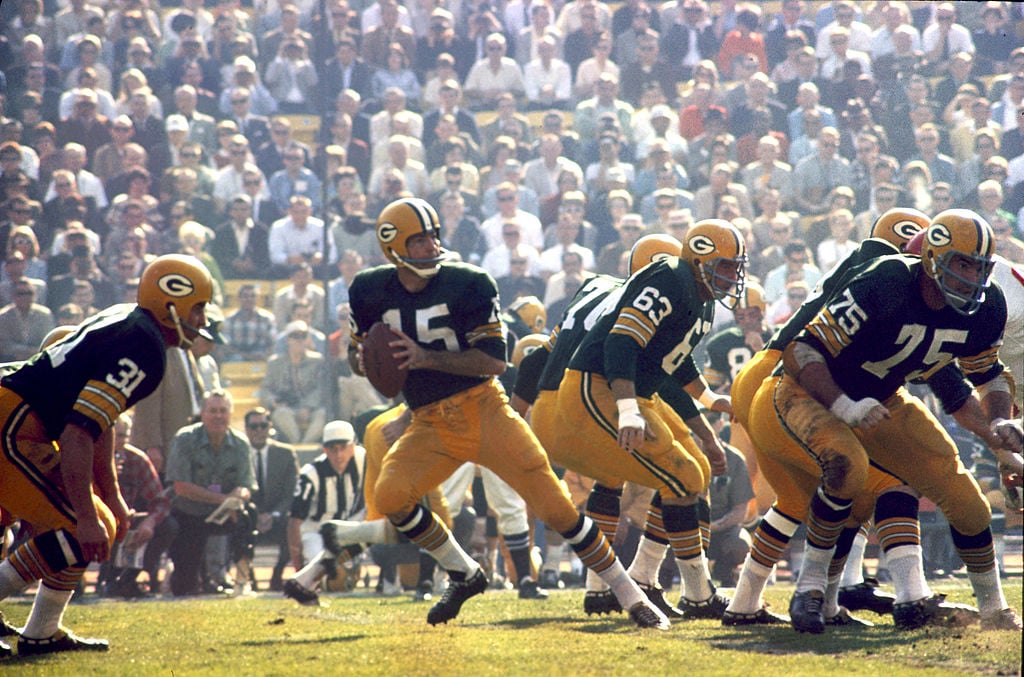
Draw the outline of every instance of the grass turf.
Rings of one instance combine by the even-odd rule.
[[[679,621],[667,632],[636,630],[625,615],[586,618],[582,611],[582,591],[554,591],[548,601],[520,601],[513,591],[491,591],[468,602],[457,620],[434,628],[424,622],[429,603],[412,601],[410,596],[383,598],[364,592],[329,598],[329,609],[308,609],[272,593],[246,598],[200,598],[187,601],[89,601],[71,606],[64,619],[67,626],[83,636],[104,636],[112,642],[110,653],[80,653],[0,661],[0,673],[22,676],[68,674],[109,675],[303,675],[308,674],[429,675],[626,675],[630,674],[799,675],[1019,675],[1021,663],[1021,635],[1013,632],[982,631],[978,626],[962,629],[929,628],[912,632],[895,632],[891,619],[860,611],[859,615],[876,623],[873,629],[829,629],[823,636],[800,635],[787,626],[742,629],[724,628],[716,621]],[[28,615],[30,598],[21,598],[2,605],[10,622],[20,625]],[[780,585],[767,589],[766,598],[777,610],[785,610],[792,587]],[[951,601],[972,602],[966,580],[936,588],[949,593]],[[1011,605],[1021,609],[1021,583],[1018,578],[1005,586]]]

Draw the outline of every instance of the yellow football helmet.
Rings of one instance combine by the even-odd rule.
[[[767,306],[764,289],[760,285],[755,282],[746,282],[742,296],[737,308],[760,308],[762,316],[766,314]]]
[[[548,341],[548,337],[543,334],[535,333],[524,336],[517,341],[514,347],[510,361],[513,367],[518,368],[523,359],[529,354],[543,346]]]
[[[703,286],[713,299],[717,300],[727,309],[732,310],[740,301],[745,284],[745,269],[747,261],[746,246],[742,235],[737,228],[727,221],[720,219],[706,219],[699,222],[688,231],[683,244],[681,256],[689,265],[698,284]],[[719,265],[723,262],[733,263],[735,276],[722,275],[719,271]]]
[[[674,237],[666,234],[651,234],[639,238],[631,248],[629,260],[629,272],[631,276],[641,269],[651,263],[670,256],[679,257],[682,249],[682,243]]]
[[[911,208],[893,208],[880,215],[873,224],[870,237],[884,240],[904,251],[907,244],[917,233],[929,226],[930,220],[928,216],[919,210]]]
[[[545,307],[541,301],[535,296],[526,296],[516,298],[508,307],[508,311],[516,316],[528,327],[531,332],[538,333],[543,332],[546,327],[547,317],[547,312]]]
[[[921,254],[924,270],[928,276],[935,280],[947,303],[962,315],[970,315],[976,312],[984,301],[993,266],[994,234],[988,222],[975,212],[965,209],[949,209],[935,216],[926,230],[921,247]],[[976,267],[977,276],[962,268],[958,273],[955,263],[967,259],[971,267]],[[968,277],[964,276],[963,272],[968,272]]]
[[[398,267],[403,267],[424,278],[433,277],[439,270],[443,255],[434,259],[414,260],[408,255],[407,240],[413,235],[425,233],[440,241],[441,225],[434,207],[421,198],[402,198],[387,205],[378,216],[376,230],[378,243],[385,257]],[[424,269],[418,268],[416,264],[434,264],[431,268]]]
[[[181,345],[186,346],[191,342],[183,333],[183,327],[198,333],[206,329],[188,326],[185,322],[194,306],[211,302],[214,285],[209,271],[196,257],[178,254],[168,254],[157,258],[145,268],[140,279],[137,297],[139,306],[150,312],[161,325],[175,330],[178,334]]]

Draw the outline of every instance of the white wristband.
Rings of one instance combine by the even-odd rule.
[[[845,394],[841,394],[833,403],[829,410],[838,418],[852,427],[857,426],[856,403]]]
[[[645,421],[641,415],[638,403],[635,398],[624,398],[616,401],[618,412],[618,426],[619,430],[626,428],[645,428]]]
[[[717,400],[717,398],[711,389],[705,387],[698,398],[698,402],[705,408],[710,410],[712,406]]]

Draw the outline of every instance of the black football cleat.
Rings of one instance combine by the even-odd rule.
[[[874,623],[852,616],[845,607],[840,606],[838,612],[833,616],[825,618],[825,625],[829,626],[859,628],[865,628],[874,627]]]
[[[283,595],[289,598],[304,606],[320,607],[322,604],[317,593],[303,586],[296,579],[287,579],[283,585]]]
[[[788,625],[791,621],[790,617],[771,612],[766,604],[753,613],[741,613],[728,611],[723,612],[721,621],[723,626],[730,627],[760,625]]]
[[[661,586],[642,583],[634,581],[641,590],[646,596],[648,600],[668,618],[683,618],[683,612],[679,609],[669,603],[665,597],[664,590]]]
[[[587,615],[597,614],[599,615],[615,613],[621,613],[623,610],[620,602],[611,590],[606,590],[602,591],[587,591],[584,600],[584,610]]]
[[[820,635],[825,629],[825,622],[822,612],[822,608],[824,601],[824,594],[820,591],[813,590],[795,593],[791,600],[789,611],[793,628],[799,632],[807,632]]]
[[[37,656],[60,652],[77,651],[109,651],[109,642],[105,639],[82,638],[65,629],[61,629],[51,637],[43,639],[32,639],[22,636],[18,642],[18,656]]]
[[[528,576],[519,582],[518,596],[520,599],[541,600],[545,600],[549,598],[549,592],[540,586],[537,582]]]
[[[428,612],[427,621],[430,625],[445,623],[457,617],[463,603],[472,597],[482,593],[487,589],[488,581],[482,569],[478,569],[474,575],[463,581],[450,580],[441,598]]]
[[[677,607],[682,613],[684,618],[689,620],[706,619],[720,620],[731,601],[728,597],[718,593],[713,593],[711,597],[703,601],[697,602],[681,597]]]
[[[875,578],[865,578],[863,582],[855,585],[840,588],[839,592],[838,603],[850,611],[867,610],[880,615],[886,615],[891,614],[896,597],[891,593],[879,589],[879,581]]]
[[[964,627],[978,621],[980,615],[977,609],[968,605],[945,602],[945,594],[934,594],[929,597],[914,601],[894,604],[893,615],[895,627],[901,630],[914,630],[928,625],[952,627]]]
[[[630,618],[635,622],[638,628],[645,629],[655,629],[664,631],[670,629],[670,623],[667,617],[663,614],[651,603],[642,601],[637,603],[630,608],[629,613]]]

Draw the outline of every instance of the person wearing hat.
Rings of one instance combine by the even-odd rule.
[[[282,584],[284,595],[304,605],[319,606],[320,602],[316,591],[323,578],[334,579],[338,574],[338,561],[336,556],[325,550],[320,531],[321,524],[329,520],[342,520],[346,523],[360,523],[366,516],[366,505],[364,495],[365,448],[357,444],[354,428],[348,421],[334,420],[323,426],[321,438],[323,453],[301,468],[289,515],[287,536],[291,562],[297,573]],[[348,555],[357,555],[363,548],[354,545]]]
[[[295,320],[286,325],[282,334],[287,342],[287,353],[273,355],[268,361],[266,374],[260,391],[263,403],[271,412],[271,417],[276,429],[290,442],[308,444],[316,441],[326,418],[327,395],[324,382],[325,357],[321,354],[308,348],[309,324],[300,320]]]

